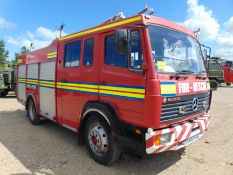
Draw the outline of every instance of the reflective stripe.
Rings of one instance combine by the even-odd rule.
[[[23,63],[23,59],[17,59],[17,63],[19,64]]]
[[[35,80],[27,79],[27,84],[38,84],[38,80]]]
[[[54,88],[55,86],[56,85],[52,85],[40,83],[40,86],[45,87],[49,87]]]
[[[53,55],[57,55],[57,52],[49,52],[48,55],[49,56]]]
[[[83,35],[88,34],[99,31],[107,29],[114,27],[115,27],[126,24],[142,20],[142,17],[141,16],[137,16],[132,18],[131,18],[119,21],[120,22],[117,22],[105,25],[91,29],[80,32],[66,36],[59,38],[60,41],[64,40],[69,39]]]
[[[19,78],[18,82],[21,83],[25,83],[34,85],[38,85],[42,87],[53,88],[55,88],[55,82],[56,84],[56,88],[60,90],[64,90],[84,93],[97,94],[99,93],[101,95],[106,96],[123,98],[135,100],[144,100],[145,96],[145,91],[144,87],[136,86],[113,85],[106,85],[104,86],[96,84],[79,82],[76,83],[72,82],[56,82],[49,80],[43,80],[31,79]]]
[[[18,77],[18,82],[21,83],[26,83],[26,78],[22,78]]]
[[[134,92],[144,94],[145,93],[145,89],[140,89],[132,88],[128,88],[113,86],[101,86],[100,84],[99,88],[103,90],[113,90],[117,91],[130,92]]]
[[[50,80],[39,80],[39,85],[42,87],[55,88],[55,82]]]
[[[158,145],[154,144],[156,136],[161,134],[162,133],[166,133],[168,132],[167,128],[151,132],[147,132],[145,135],[146,146],[146,150],[147,154],[151,154],[172,150],[176,150],[181,148],[193,142],[191,142],[187,144],[183,144],[183,140],[184,141],[188,139],[197,134],[199,134],[199,136],[195,141],[199,139],[199,138],[203,136],[205,130],[207,130],[207,127],[210,120],[210,115],[208,114],[204,114],[204,115],[193,121],[170,128],[171,139],[169,142]],[[192,129],[195,128],[195,130]]]
[[[57,56],[57,52],[49,52],[47,55],[47,59],[55,59]]]
[[[101,94],[105,94],[114,95],[126,97],[140,98],[144,99],[144,95],[140,94],[136,94],[123,92],[110,91],[106,90],[99,90],[100,95]]]
[[[55,85],[55,82],[45,81],[40,81],[40,84],[44,84]]]
[[[161,94],[163,96],[175,96],[176,94],[176,83],[174,82],[160,82]]]

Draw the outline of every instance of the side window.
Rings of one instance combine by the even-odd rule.
[[[228,68],[228,72],[229,74],[233,74],[233,68]]]
[[[116,47],[115,36],[107,36],[105,40],[105,64],[114,66],[123,67],[128,67],[127,56],[126,54],[117,54],[116,51]],[[140,34],[139,30],[133,30],[132,32],[131,30],[130,47],[130,60],[129,64],[130,68],[137,69],[141,69],[141,66],[143,62],[143,57],[141,41]]]
[[[81,44],[81,40],[77,40],[77,41],[70,43],[66,44],[65,47],[65,51],[64,66],[67,67],[78,67],[80,64],[80,56]]]
[[[127,55],[121,54],[117,54],[116,51],[116,47],[115,36],[107,36],[105,39],[105,58],[104,63],[108,65],[122,67],[127,67],[128,63],[127,65]]]
[[[130,48],[130,68],[137,69],[141,69],[141,68],[143,61],[143,57],[141,41],[140,34],[139,30],[133,30],[135,31],[131,31],[130,46],[131,50]]]
[[[83,64],[86,66],[91,66],[93,62],[93,58],[94,44],[94,39],[87,39],[86,41],[85,39],[84,48],[84,57]]]

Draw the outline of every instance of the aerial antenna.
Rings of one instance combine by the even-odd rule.
[[[60,37],[62,37],[62,32],[64,29],[65,24],[63,22],[62,24],[56,27],[56,28],[59,32],[60,33]]]
[[[33,49],[33,43],[31,41],[30,48],[30,53]]]

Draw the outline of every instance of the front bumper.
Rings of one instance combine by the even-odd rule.
[[[154,131],[148,128],[148,132],[146,134],[146,153],[149,154],[153,154],[161,152],[163,152],[171,150],[177,150],[186,146],[192,143],[202,137],[205,131],[206,131],[210,121],[210,114],[207,114],[207,113],[202,116],[190,122],[184,123],[186,124],[177,125],[171,128],[167,128],[159,130]],[[166,134],[170,134],[170,140],[168,143],[160,144],[156,145],[156,137],[160,135]]]

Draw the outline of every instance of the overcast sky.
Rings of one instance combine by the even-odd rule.
[[[145,4],[154,8],[155,10],[155,15],[171,20],[186,26],[193,30],[200,28],[201,32],[200,38],[201,42],[212,47],[214,56],[219,56],[223,58],[233,59],[233,0],[179,0],[175,1],[167,0],[111,0],[86,1],[80,0],[41,0],[37,1],[25,0],[0,0],[0,39],[4,39],[6,43],[6,46],[10,53],[10,58],[14,60],[14,53],[19,51],[22,46],[26,46],[29,47],[32,41],[34,45],[34,49],[38,49],[47,45],[60,34],[55,27],[64,22],[65,26],[64,34],[68,34],[97,25],[119,12],[123,11],[126,16],[131,16],[142,10]]]

